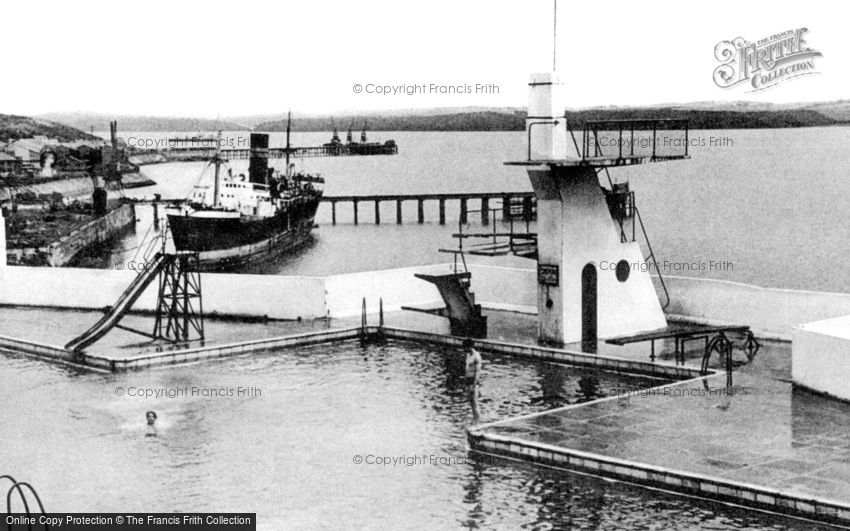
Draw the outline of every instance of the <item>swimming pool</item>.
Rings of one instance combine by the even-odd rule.
[[[261,529],[330,527],[411,528],[669,528],[812,529],[809,524],[509,461],[468,458],[464,429],[473,421],[468,396],[459,375],[463,361],[458,351],[401,342],[364,346],[349,342],[258,354],[226,360],[122,374],[96,374],[20,357],[0,356],[0,387],[5,406],[0,412],[0,470],[35,484],[49,511],[257,511]],[[594,399],[618,387],[650,387],[666,381],[486,354],[480,404],[482,422]],[[146,437],[143,414],[150,408],[159,414],[157,436]],[[158,397],[136,396],[158,391]]]

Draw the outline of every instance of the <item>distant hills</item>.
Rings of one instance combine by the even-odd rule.
[[[84,112],[77,112],[73,113],[50,113],[39,116],[41,118],[62,123],[84,131],[90,131],[92,127],[97,131],[109,131],[108,123],[113,120],[118,121],[119,131],[171,132],[175,131],[188,132],[225,130],[230,131],[247,130],[251,128],[232,121],[187,117],[169,117],[90,113]]]
[[[692,129],[776,128],[843,125],[850,124],[850,99],[828,102],[777,104],[750,102],[696,102],[684,104],[675,103],[636,107],[602,107],[566,111],[568,120],[578,130],[584,121],[622,119],[687,118]],[[525,109],[515,107],[461,107],[457,108],[409,109],[365,112],[355,114],[321,115],[293,114],[293,129],[297,131],[330,131],[335,125],[342,133],[350,126],[358,132],[366,121],[369,131],[520,131],[525,129]],[[286,126],[286,113],[231,117],[215,120],[199,118],[116,115],[87,113],[49,113],[32,121],[46,123],[57,122],[86,131],[92,126],[97,130],[106,130],[109,120],[117,120],[120,131],[187,132],[226,130],[284,131]]]
[[[350,125],[355,132],[362,129],[365,122],[371,131],[511,131],[524,129],[525,111],[513,113],[489,112],[463,112],[447,114],[433,114],[386,116],[382,115],[358,115],[342,117],[293,117],[292,128],[298,131],[330,131],[336,126],[341,131],[347,130]],[[258,131],[286,131],[286,118],[278,120],[263,122],[256,125],[254,129]]]
[[[6,143],[13,140],[41,135],[57,139],[63,142],[70,142],[82,140],[101,140],[101,138],[93,136],[68,125],[40,118],[36,118],[14,115],[0,114],[0,142]]]
[[[726,129],[804,127],[850,124],[850,99],[832,102],[789,104],[778,104],[742,102],[700,102],[685,104],[666,104],[638,107],[603,107],[566,111],[567,119],[577,130],[585,121],[667,118],[687,118],[691,129]],[[329,131],[335,125],[344,130],[352,123],[355,130],[361,128],[364,121],[368,121],[368,129],[379,131],[521,131],[525,129],[526,110],[518,108],[461,108],[420,110],[415,112],[385,114],[373,113],[344,116],[293,117],[293,128],[300,131]],[[257,123],[253,129],[263,131],[284,131],[286,122],[284,115],[280,119]]]

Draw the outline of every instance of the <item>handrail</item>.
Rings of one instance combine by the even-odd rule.
[[[29,507],[26,498],[23,493],[18,486],[19,482],[9,475],[0,475],[0,480],[7,479],[11,481],[12,485],[9,490],[7,494],[7,513],[11,513],[11,500],[10,495],[12,490],[13,490],[17,487],[23,503],[24,505],[25,511],[29,516],[30,512]]]
[[[17,488],[23,499],[23,492],[19,487],[26,487],[35,498],[41,512],[45,514],[45,510],[43,504],[34,488],[30,483],[26,482],[16,482],[10,490],[10,491],[7,495],[7,509],[11,509],[10,503],[11,499],[10,500],[11,492],[12,488]]]
[[[684,157],[688,157],[689,123],[688,119],[670,118],[659,118],[657,119],[631,119],[597,120],[585,121],[583,125],[583,142],[582,151],[580,155],[582,160],[586,160],[590,156],[589,149],[591,145],[589,135],[593,134],[594,157],[602,155],[598,140],[599,130],[618,132],[618,159],[623,159],[623,131],[629,132],[630,136],[628,157],[635,157],[635,149],[634,134],[635,130],[642,131],[652,131],[652,160],[657,159],[657,133],[659,125],[679,125],[674,129],[684,132]],[[628,127],[623,126],[628,123]],[[610,128],[604,126],[611,126]]]
[[[670,298],[668,290],[664,281],[663,276],[659,267],[650,243],[641,215],[637,206],[633,204],[633,209],[638,220],[645,240],[650,253],[648,258],[645,259],[651,258],[664,292],[666,300],[666,302],[662,307],[662,309],[666,309],[670,303]]]
[[[559,124],[559,120],[543,120],[529,123],[527,128],[528,130],[528,161],[532,161],[532,145],[531,141],[532,131],[532,127],[536,125],[551,125],[555,126]]]
[[[33,486],[27,482],[19,482],[9,475],[1,475],[0,480],[7,479],[13,483],[7,492],[6,501],[6,514],[12,513],[12,491],[17,491],[23,504],[26,515],[30,516],[31,513],[27,499],[22,487],[26,487],[34,497],[42,514],[46,513],[42,502]],[[32,530],[32,525],[28,520],[28,529]],[[49,525],[45,524],[44,529],[49,531]],[[11,528],[11,523],[8,527]]]
[[[574,132],[568,120],[567,121],[566,112],[564,116],[565,123],[571,136],[576,152],[576,156],[581,156],[581,153],[578,146],[575,136]]]

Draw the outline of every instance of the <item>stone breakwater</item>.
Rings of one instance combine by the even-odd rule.
[[[6,248],[6,254],[9,264],[34,264],[60,267],[69,263],[80,253],[91,246],[107,241],[134,226],[136,218],[135,207],[132,203],[126,203],[112,210],[103,217],[96,218],[76,228],[66,235],[44,246],[32,247]]]

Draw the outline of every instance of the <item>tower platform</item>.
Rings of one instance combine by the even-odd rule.
[[[564,118],[550,122],[531,122],[530,126],[550,124],[557,126],[562,119],[567,126],[569,136],[566,143],[566,150],[562,149],[556,150],[564,153],[575,150],[576,157],[551,158],[542,158],[533,156],[531,131],[529,129],[529,148],[527,160],[505,162],[506,165],[522,166],[576,167],[581,166],[603,168],[635,165],[691,158],[688,153],[689,143],[689,125],[686,119],[611,120],[584,122],[580,136],[581,146],[565,115]]]

